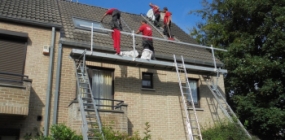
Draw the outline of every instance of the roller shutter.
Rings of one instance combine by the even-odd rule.
[[[4,72],[16,74],[23,75],[24,71],[24,67],[26,56],[26,42],[22,41],[17,41],[10,39],[0,39],[0,72]],[[17,76],[3,74],[0,74],[0,82],[2,81],[10,80],[21,81],[23,77]]]

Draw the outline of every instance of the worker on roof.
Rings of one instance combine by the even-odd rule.
[[[164,14],[165,12],[164,19],[164,32],[163,30],[164,35],[165,35],[171,40],[173,40],[173,38],[171,34],[171,15],[173,15],[169,12],[167,7],[164,7],[163,10]]]
[[[102,23],[103,21],[103,20],[107,15],[111,15],[112,17],[112,19],[110,23],[111,27],[111,29],[115,29],[122,30],[122,26],[120,16],[121,18],[121,13],[118,9],[114,8],[111,8],[110,10],[109,8],[103,16],[101,20]]]
[[[154,60],[155,59],[154,52],[153,42],[152,38],[148,38],[151,37],[152,37],[152,28],[148,25],[146,20],[142,20],[141,22],[141,26],[140,27],[136,33],[136,34],[141,33],[143,33],[141,34],[147,37],[143,37],[142,40],[143,51],[141,57],[143,59],[150,59]]]
[[[102,23],[103,21],[103,19],[108,15],[112,15],[112,19],[110,23],[111,27],[114,31],[113,30],[112,35],[114,50],[117,52],[114,54],[119,55],[120,55],[120,30],[122,30],[122,26],[120,16],[121,18],[121,13],[118,9],[112,8],[108,10],[107,10],[105,14],[103,16],[101,20]]]
[[[157,27],[159,27],[160,15],[159,7],[158,6],[151,3],[149,5],[153,10],[154,18],[155,16],[154,25]]]

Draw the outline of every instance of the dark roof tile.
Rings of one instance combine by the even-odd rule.
[[[57,25],[57,26],[61,26],[61,20],[59,14],[59,10],[57,2],[57,0],[1,0],[0,3],[0,18],[6,19],[7,18],[12,18],[15,20],[29,20],[30,22],[41,23]]]

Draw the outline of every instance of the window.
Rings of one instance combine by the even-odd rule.
[[[6,30],[1,30],[0,28],[0,83],[11,84],[21,84],[23,79],[22,75],[24,74],[24,69],[25,65],[26,57],[27,44],[28,34],[19,32],[15,32]]]
[[[93,27],[98,28],[102,28],[102,29],[104,28],[101,23],[94,21],[81,19],[75,18],[73,18],[73,21],[75,28],[86,30],[90,30],[89,31],[91,30],[90,26],[91,28],[93,22]],[[99,32],[104,32],[104,33],[106,32],[98,29],[94,29],[94,31]]]
[[[198,80],[192,79],[188,79],[192,93],[192,95],[195,107],[199,107],[199,97],[198,84]],[[189,89],[185,89],[187,90],[185,91],[188,105],[191,106],[191,102],[190,102],[191,100],[189,94],[190,96],[189,91],[190,93]]]
[[[88,69],[88,74],[89,74],[92,91],[94,98],[98,98],[95,100],[99,106],[100,109],[111,109],[110,106],[114,104],[112,103],[114,102],[110,101],[114,99],[113,92],[113,72],[112,70],[94,69]],[[103,100],[101,99],[105,99],[105,100]],[[106,100],[106,99],[110,99],[108,100]]]
[[[151,73],[142,73],[142,88],[151,88],[152,90],[153,86],[153,74]]]

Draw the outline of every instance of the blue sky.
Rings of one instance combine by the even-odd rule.
[[[150,1],[146,0],[78,0],[79,3],[83,3],[85,4],[97,6],[105,8],[116,8],[124,12],[139,14],[143,13],[144,15],[150,9],[149,4],[150,2],[157,5],[162,9],[164,7],[168,7],[169,11],[172,12],[172,18],[173,22],[174,22],[187,33],[189,33],[188,29],[190,28],[190,29],[195,26],[197,22],[201,21],[201,18],[195,15],[189,15],[188,12],[192,10],[196,10],[202,8],[201,0],[154,0]]]

